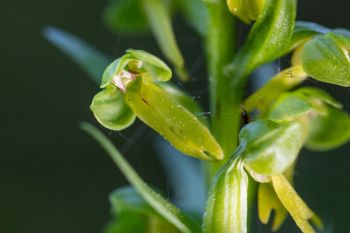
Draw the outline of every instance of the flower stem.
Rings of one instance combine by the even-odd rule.
[[[214,176],[217,170],[232,154],[237,144],[237,137],[239,125],[239,104],[242,90],[232,90],[228,84],[230,77],[224,71],[224,69],[234,56],[235,50],[235,28],[234,19],[227,8],[225,0],[214,0],[205,2],[208,10],[209,22],[208,27],[208,31],[206,35],[206,48],[209,72],[210,92],[210,106],[212,114],[212,129],[215,136],[224,151],[225,157],[224,161],[211,166],[209,173],[210,178]]]

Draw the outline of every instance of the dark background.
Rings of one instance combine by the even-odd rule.
[[[0,233],[95,233],[100,231],[109,217],[109,207],[107,196],[116,187],[127,183],[104,152],[87,136],[78,127],[78,122],[85,120],[94,122],[89,109],[90,100],[97,89],[95,84],[87,78],[86,74],[68,58],[43,39],[41,31],[44,26],[53,25],[76,34],[110,56],[118,57],[129,47],[145,49],[155,53],[159,52],[152,37],[130,39],[120,36],[116,37],[103,28],[100,15],[106,1],[86,0],[41,0],[25,1],[1,0],[0,15],[0,72],[1,76],[0,135]],[[327,153],[314,154],[303,152],[296,173],[296,188],[313,209],[333,222],[334,232],[341,233],[349,232],[350,186],[350,146]],[[149,143],[149,136],[137,141],[128,137],[128,132],[110,134],[122,146],[123,152],[148,183],[166,190],[168,185],[156,156],[151,148],[146,149],[142,146]],[[316,22],[329,27],[350,27],[350,8],[347,0],[304,0],[299,2],[298,18]],[[197,38],[181,22],[177,22],[176,27],[183,50],[194,75],[201,76],[204,69],[199,66],[203,56]],[[331,86],[330,89],[339,100],[343,102],[349,111],[349,89]],[[202,83],[198,79],[193,83],[198,85],[193,94],[206,93]],[[286,225],[281,232],[297,232],[296,227]]]

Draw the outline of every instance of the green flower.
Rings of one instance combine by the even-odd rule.
[[[128,50],[126,54],[109,65],[103,74],[101,88],[105,88],[95,96],[90,107],[96,118],[103,126],[112,130],[121,130],[131,125],[136,117],[155,130],[172,144],[175,148],[188,155],[207,160],[218,160],[223,159],[223,153],[221,148],[203,121],[199,120],[195,115],[200,109],[192,99],[175,88],[165,84],[161,84],[158,82],[165,82],[170,80],[172,73],[168,66],[156,57],[143,51],[137,50]]]
[[[240,131],[240,144],[235,154],[232,158],[218,174],[210,192],[205,215],[203,232],[207,233],[222,232],[227,232],[223,229],[228,225],[234,226],[231,232],[247,232],[247,201],[248,179],[247,172],[257,182],[270,185],[262,188],[272,188],[272,190],[263,190],[263,195],[268,196],[274,191],[276,195],[272,204],[259,207],[259,215],[262,222],[267,222],[272,209],[284,211],[286,209],[291,215],[302,232],[307,233],[315,233],[309,221],[313,222],[318,227],[322,228],[322,222],[310,209],[297,194],[292,186],[285,177],[284,174],[292,167],[305,140],[302,125],[297,122],[280,121],[262,120],[258,120],[247,125]],[[278,212],[272,228],[276,229],[280,226],[284,219],[285,212]]]

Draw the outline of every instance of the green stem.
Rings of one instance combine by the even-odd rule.
[[[237,143],[239,124],[239,106],[242,95],[242,90],[238,88],[231,89],[228,84],[230,78],[224,71],[224,69],[233,58],[235,50],[235,28],[234,19],[228,10],[225,0],[210,0],[212,1],[206,1],[209,19],[206,46],[209,73],[210,89],[210,105],[212,116],[212,127],[214,135],[223,149],[225,156],[224,161],[212,165],[209,172],[209,176],[213,177],[218,169],[232,154],[236,147]]]

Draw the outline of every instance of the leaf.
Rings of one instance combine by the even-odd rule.
[[[198,158],[208,160],[218,160],[223,159],[223,151],[207,127],[198,120],[194,115],[181,105],[162,89],[153,82],[150,77],[145,76],[136,80],[130,85],[125,93],[125,101],[137,116],[143,122],[155,130],[167,140],[176,148],[185,154]]]
[[[289,212],[301,231],[304,233],[315,233],[315,231],[309,222],[310,220],[314,224],[319,228],[323,228],[322,222],[319,218],[304,202],[295,191],[293,187],[289,183],[287,179],[282,175],[277,176],[272,176],[273,186],[278,197],[284,206]]]
[[[282,204],[276,195],[276,194],[271,184],[265,184],[261,183],[260,185],[259,183],[258,194],[258,209],[259,217],[260,221],[264,224],[268,223],[270,218],[273,210],[274,212],[272,223],[272,229],[273,231],[277,231],[281,226],[287,217],[287,211]]]
[[[97,119],[100,124],[109,129],[114,130],[118,130],[116,131],[122,130],[130,126],[134,121],[136,117],[135,115],[129,107],[129,106],[125,104],[124,97],[120,91],[104,89],[95,95],[92,102],[90,108],[94,114],[95,118]]]
[[[172,224],[183,233],[199,233],[200,231],[199,226],[192,220],[186,216],[175,206],[171,203],[155,192],[144,182],[113,145],[100,131],[93,126],[87,123],[82,123],[81,128],[92,136],[103,148],[111,157],[115,163],[138,193],[156,212],[170,223]]]
[[[115,33],[134,35],[143,34],[149,32],[150,28],[144,11],[140,0],[109,0],[109,1],[105,8],[103,12],[103,19],[104,23],[109,30]]]
[[[245,1],[239,0],[227,0],[227,4],[232,14],[235,15],[239,18],[244,22],[248,24],[249,22],[257,20],[260,15],[263,9],[266,0],[243,0]]]
[[[176,0],[176,1],[179,6],[180,13],[182,14],[184,18],[190,26],[196,30],[198,34],[204,37],[207,33],[208,19],[207,10],[204,4],[203,0]]]
[[[64,31],[57,28],[51,27],[46,27],[43,32],[46,39],[50,41],[53,45],[57,46],[60,50],[69,56],[74,61],[82,67],[85,72],[89,75],[91,79],[97,83],[100,83],[100,78],[103,71],[109,62],[109,58],[77,37]]]
[[[303,128],[298,122],[283,122],[279,123],[268,120],[258,120],[247,125],[242,129],[239,136],[240,140],[240,149],[244,164],[248,171],[252,171],[255,173],[265,176],[269,176],[281,174],[293,164],[304,142],[303,132]]]
[[[248,177],[239,158],[232,158],[218,174],[210,190],[203,222],[203,233],[237,233],[247,233],[247,206],[248,184]]]
[[[334,108],[328,107],[325,115],[319,115],[313,118],[310,122],[310,131],[308,139],[306,143],[307,148],[317,151],[322,151],[334,149],[346,143],[350,140],[350,119],[349,114],[342,111]]]
[[[166,58],[175,66],[177,74],[182,81],[188,80],[188,76],[185,70],[184,65],[184,60],[176,41],[176,40],[171,23],[171,19],[169,13],[166,9],[164,3],[160,0],[141,0],[143,5],[144,10],[149,23],[153,33],[156,38],[161,50]]]
[[[308,75],[317,80],[324,82],[346,87],[350,86],[350,62],[349,53],[350,47],[346,46],[345,47],[343,43],[339,43],[339,39],[334,33],[330,33],[321,36],[317,36],[313,39],[307,42],[305,45],[301,56],[303,68]]]
[[[259,66],[265,63],[273,60],[280,56],[288,45],[288,44],[292,37],[296,12],[296,0],[266,0],[265,6],[260,16],[254,25],[248,36],[248,38],[242,49],[238,53],[235,60],[228,68],[228,70],[244,69],[244,74],[246,75]]]

